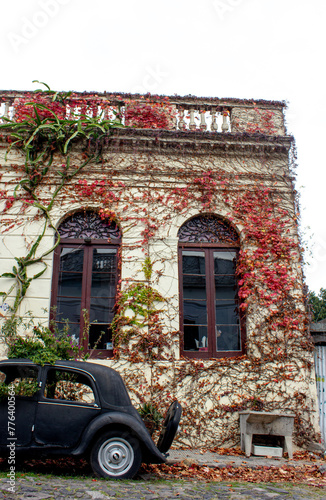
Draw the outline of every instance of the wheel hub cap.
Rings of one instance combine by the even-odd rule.
[[[101,467],[104,471],[108,472],[112,475],[119,475],[124,473],[128,471],[132,465],[134,458],[134,452],[132,447],[129,442],[121,438],[114,438],[110,439],[103,443],[99,450],[99,463]]]

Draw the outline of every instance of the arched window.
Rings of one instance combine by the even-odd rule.
[[[239,247],[239,239],[238,235],[231,225],[223,219],[212,215],[201,215],[191,219],[182,225],[179,231],[180,307],[180,323],[183,336],[181,344],[181,354],[190,357],[200,358],[236,356],[244,352],[244,330],[241,324],[237,292],[237,286],[235,273],[237,256]]]
[[[63,329],[68,321],[70,335],[88,350],[92,350],[95,355],[100,355],[103,351],[106,356],[112,355],[112,335],[110,327],[113,318],[118,279],[118,253],[121,240],[121,231],[114,221],[103,220],[97,213],[84,211],[76,213],[65,219],[60,225],[58,229],[61,239],[54,256],[54,266],[51,303],[55,313],[55,320],[59,329]]]

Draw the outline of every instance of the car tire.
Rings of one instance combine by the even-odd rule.
[[[157,447],[161,453],[166,453],[170,448],[175,436],[178,429],[179,424],[182,412],[181,406],[178,401],[174,401],[170,406],[166,414],[163,424],[161,433],[158,440]]]
[[[100,477],[114,479],[130,479],[134,477],[139,470],[142,460],[142,455],[139,441],[127,432],[111,430],[102,434],[95,443],[91,451],[90,458],[90,464],[95,474]]]

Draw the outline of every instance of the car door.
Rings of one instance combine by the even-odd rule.
[[[40,367],[24,363],[18,363],[12,364],[8,363],[0,366],[0,382],[2,383],[3,393],[0,403],[0,445],[5,446],[10,442],[14,442],[17,447],[26,446],[32,443],[34,421],[37,405],[38,382],[40,371]],[[6,392],[5,386],[10,386],[9,399]],[[12,393],[16,394],[11,396]]]
[[[59,367],[48,367],[45,371],[45,376],[42,382],[43,390],[38,403],[35,424],[35,440],[40,445],[51,445],[55,447],[72,448],[77,445],[85,428],[100,412],[100,408],[96,389],[93,378],[81,370]]]

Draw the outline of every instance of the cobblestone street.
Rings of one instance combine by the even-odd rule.
[[[8,500],[63,500],[67,498],[77,500],[107,500],[111,499],[118,500],[163,500],[168,499],[191,500],[218,500],[222,499],[233,500],[275,499],[302,500],[310,499],[314,500],[321,499],[326,499],[326,490],[303,485],[275,484],[259,484],[241,483],[182,481],[138,480],[119,482],[100,480],[95,481],[91,479],[75,480],[59,478],[50,479],[44,475],[37,478],[28,477],[17,479],[15,493],[8,492],[8,483],[6,479],[0,479],[0,498]]]
[[[70,462],[63,461],[63,468],[54,473],[52,466],[43,468],[26,464],[23,475],[17,472],[14,491],[9,490],[10,484],[5,465],[1,468],[2,474],[0,478],[0,499],[13,500],[62,500],[67,498],[74,500],[163,500],[167,499],[190,500],[243,500],[266,499],[311,500],[326,499],[325,473],[326,469],[325,460],[313,457],[314,461],[279,458],[260,457],[239,455],[225,455],[197,450],[171,450],[166,464],[170,467],[170,477],[165,476],[162,467],[155,474],[151,468],[143,468],[135,480],[125,481],[109,481],[95,478],[89,466],[74,469]],[[286,482],[279,482],[270,478],[260,483],[261,473],[270,469],[287,472]],[[192,478],[182,480],[177,475],[177,468],[173,466],[194,467],[190,464],[197,464],[199,472],[193,474]],[[227,471],[223,478],[230,476],[230,480],[204,480],[200,474],[204,471]],[[307,472],[300,476],[300,482],[293,482],[296,474],[305,467],[304,471],[309,471],[312,467],[321,473],[316,476],[309,476]],[[236,477],[236,471],[251,470],[251,475],[246,482]],[[65,477],[65,474],[72,474],[70,478]]]

